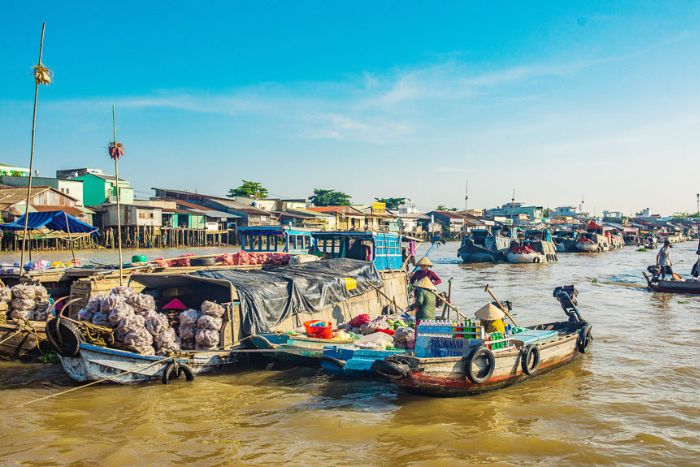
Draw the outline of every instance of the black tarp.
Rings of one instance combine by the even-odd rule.
[[[198,271],[191,275],[229,281],[238,291],[242,315],[241,332],[245,335],[270,331],[273,327],[289,317],[301,312],[316,313],[327,307],[364,293],[383,284],[381,277],[371,262],[342,258],[338,258],[278,268],[273,270],[259,271],[219,270]],[[344,278],[350,278],[356,280],[356,288],[349,291]]]

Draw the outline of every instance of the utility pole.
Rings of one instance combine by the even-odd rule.
[[[465,183],[465,213],[468,209],[468,198],[469,200],[468,191],[468,178]]]

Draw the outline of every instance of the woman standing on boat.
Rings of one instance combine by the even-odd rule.
[[[421,279],[428,278],[433,285],[436,286],[442,282],[440,277],[433,271],[429,268],[432,268],[433,264],[427,257],[424,257],[415,264],[419,269],[411,275],[410,283],[416,285]]]
[[[409,306],[408,310],[416,310],[416,324],[423,320],[434,320],[436,315],[436,288],[429,278],[424,277],[415,284],[416,289],[415,296],[415,300],[413,304]]]
[[[483,323],[485,332],[489,333],[496,332],[505,333],[505,325],[503,321],[505,314],[502,310],[490,303],[488,303],[476,312],[475,316]]]

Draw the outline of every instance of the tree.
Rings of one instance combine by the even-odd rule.
[[[227,196],[231,198],[240,196],[243,197],[250,197],[256,199],[262,199],[266,198],[268,194],[268,190],[260,183],[246,180],[242,180],[242,185],[234,189],[230,189]]]
[[[386,204],[386,208],[390,210],[398,210],[400,205],[404,203],[406,199],[407,198],[374,198],[376,201],[385,203]]]
[[[441,204],[442,205],[438,205],[436,209],[438,211],[449,211],[456,212],[457,210],[457,208],[447,208],[446,206]]]
[[[345,193],[329,189],[314,189],[314,194],[308,199],[316,206],[351,206],[350,202],[351,196]]]

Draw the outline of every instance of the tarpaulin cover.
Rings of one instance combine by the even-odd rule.
[[[273,327],[289,317],[301,312],[316,313],[327,307],[364,293],[383,284],[381,277],[372,263],[364,261],[342,258],[321,261],[289,266],[273,270],[261,271],[218,270],[198,271],[191,275],[228,281],[236,288],[240,299],[242,321],[241,328],[244,335],[271,331]],[[345,279],[349,277],[356,281],[356,287],[349,291]]]
[[[79,220],[63,211],[49,211],[45,212],[29,212],[28,230],[36,230],[45,227],[51,230],[55,230],[67,232],[69,228],[71,233],[87,233],[96,232],[97,228]],[[15,221],[7,224],[0,224],[0,230],[11,231],[24,230],[25,214]]]

